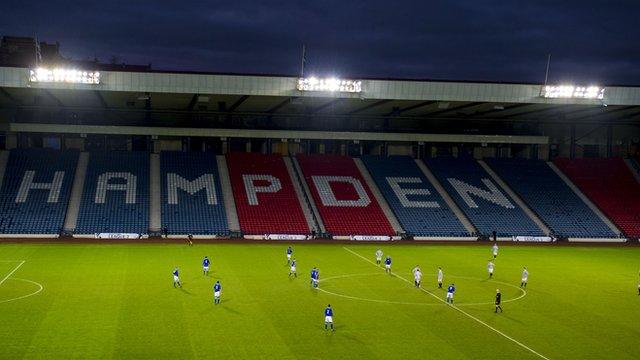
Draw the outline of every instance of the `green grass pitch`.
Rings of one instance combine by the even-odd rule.
[[[196,244],[192,247],[176,244],[2,244],[0,248],[0,359],[41,358],[155,358],[369,359],[422,359],[426,358],[513,359],[625,359],[640,358],[640,297],[637,289],[640,264],[640,247],[550,246],[501,246],[494,277],[489,281],[485,267],[491,256],[490,245],[379,244],[380,249],[392,256],[394,275],[385,275],[384,270],[374,265],[375,244],[293,244],[298,264],[298,279],[289,278],[285,255],[286,243]],[[456,283],[455,308],[442,303],[446,292],[436,288],[436,266],[443,266],[446,284]],[[324,308],[329,302],[334,309],[336,332],[324,331]],[[419,264],[424,274],[423,291],[413,288],[411,269]],[[320,290],[310,289],[309,272],[314,265],[321,270]],[[212,285],[217,278],[223,285],[222,304],[213,306]],[[502,290],[504,314],[494,314],[493,301],[496,287]],[[519,288],[521,267],[527,266],[530,272],[526,296]],[[173,289],[171,272],[174,266],[180,266],[183,289]],[[205,254],[213,260],[210,277],[202,276],[201,261]]]

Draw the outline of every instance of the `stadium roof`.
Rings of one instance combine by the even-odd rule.
[[[106,71],[100,73],[100,83],[91,85],[84,84],[31,82],[28,68],[0,67],[0,108],[51,109],[59,108],[84,110],[123,111],[196,112],[271,115],[374,117],[401,117],[423,119],[467,119],[509,121],[555,122],[559,121],[628,123],[640,120],[640,87],[606,87],[603,99],[565,98],[546,98],[541,96],[542,84],[526,84],[400,80],[361,79],[361,93],[297,90],[298,77],[224,74],[149,72],[128,72]]]

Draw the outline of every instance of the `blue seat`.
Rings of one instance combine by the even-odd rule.
[[[467,231],[431,184],[412,158],[408,156],[393,156],[389,157],[371,156],[363,156],[362,160],[371,174],[373,179],[403,228],[407,232],[416,236],[444,236],[451,237],[470,236]],[[395,194],[399,189],[393,190],[396,186],[403,190],[412,189],[424,189],[413,194],[403,195],[401,199]],[[393,178],[397,180],[390,182]]]
[[[539,160],[511,159],[486,159],[487,163],[509,186],[513,191],[517,193],[548,227],[555,233],[562,236],[571,237],[593,238],[602,237],[611,238],[616,236],[612,230],[580,199],[558,175],[543,161]]]
[[[229,231],[227,222],[216,159],[215,155],[206,153],[161,152],[162,219],[162,225],[171,234],[227,235]],[[177,177],[184,180],[182,185],[194,193],[192,194],[180,187],[170,193],[168,186],[171,178],[175,184]],[[209,192],[202,186],[206,183],[209,188]]]
[[[508,195],[502,191],[489,175],[474,159],[468,158],[457,159],[453,158],[435,158],[424,161],[456,203],[478,230],[480,234],[489,235],[494,231],[500,236],[541,236],[545,235],[542,231]]]
[[[75,151],[62,152],[48,149],[13,149],[10,153],[0,194],[0,234],[57,234],[62,229],[69,199],[79,153]],[[49,188],[38,184],[51,184],[58,173],[59,193],[56,186]],[[31,186],[26,186],[31,178]],[[19,189],[25,184],[21,193]]]
[[[113,152],[106,153],[100,152],[90,154],[76,230],[77,234],[89,234],[106,232],[121,233],[144,233],[148,232],[149,214],[149,152]],[[109,189],[103,186],[125,188],[127,183],[135,188],[135,193],[123,190]],[[106,183],[98,184],[99,179],[109,173],[113,175]],[[124,178],[130,176],[129,181]],[[103,193],[105,198],[100,198]]]

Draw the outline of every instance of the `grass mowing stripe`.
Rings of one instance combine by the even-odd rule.
[[[26,262],[23,259],[14,269],[1,280],[0,281],[0,285],[1,285],[14,273]]]
[[[439,301],[450,306],[452,308],[471,319],[481,324],[500,335],[543,359],[550,360],[547,357],[534,350],[504,333],[481,320],[466,312],[456,306],[452,304],[448,304],[437,296],[429,291],[422,288],[418,288],[426,293],[435,298]],[[351,250],[344,246],[343,249],[371,264],[378,267],[374,262],[359,254]],[[400,279],[406,282],[411,284],[411,282],[403,277],[392,272],[391,274]]]

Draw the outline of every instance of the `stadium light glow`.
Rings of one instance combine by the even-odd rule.
[[[56,68],[53,69],[41,68],[30,69],[29,81],[34,83],[38,82],[43,83],[58,83],[81,84],[86,84],[95,85],[100,84],[100,73],[97,71],[88,71],[72,69]]]
[[[300,91],[325,91],[336,92],[359,93],[362,91],[362,81],[358,80],[353,80],[334,78],[322,78],[311,77],[307,78],[298,78],[297,89]]]
[[[586,99],[598,99],[602,100],[604,97],[605,88],[597,86],[580,86],[566,85],[550,86],[548,85],[543,87],[541,94],[542,97],[547,98],[563,98]]]

